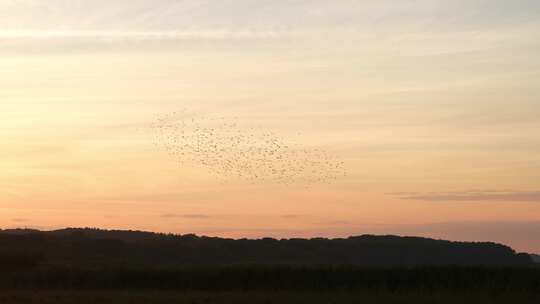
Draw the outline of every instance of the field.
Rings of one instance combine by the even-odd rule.
[[[432,293],[428,294],[418,293],[387,293],[365,292],[327,292],[259,291],[230,291],[226,292],[168,291],[131,290],[113,291],[96,290],[92,291],[58,291],[31,290],[27,291],[5,291],[0,294],[0,304],[32,304],[36,303],[45,304],[64,304],[117,303],[121,304],[126,303],[140,304],[147,303],[189,303],[193,304],[218,303],[262,303],[266,304],[297,303],[396,303],[428,303],[432,304],[483,303],[539,303],[540,299],[539,295],[522,294],[518,293],[514,294],[458,293]]]
[[[154,270],[149,269],[123,270],[44,269],[25,272],[6,272],[0,275],[0,304],[34,303],[51,304],[75,303],[79,304],[102,303],[261,303],[267,304],[276,303],[439,303],[540,303],[540,268],[466,268],[460,267],[397,269],[366,269],[350,267],[335,268],[321,267],[259,267],[254,266],[196,269]]]

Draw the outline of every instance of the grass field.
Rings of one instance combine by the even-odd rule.
[[[128,268],[94,269],[55,267],[40,267],[23,271],[0,271],[0,304],[39,303],[43,304],[138,303],[228,303],[252,304],[323,303],[428,303],[433,304],[496,303],[540,303],[540,268],[435,267],[386,269],[378,268],[369,269],[349,266],[337,267],[318,267],[246,265],[241,266],[199,268],[165,269]]]
[[[216,303],[262,303],[266,304],[277,303],[379,303],[412,303],[416,304],[423,303],[437,304],[485,303],[540,303],[540,296],[520,294],[460,294],[438,293],[426,294],[404,293],[345,292],[256,292],[252,291],[248,292],[184,292],[162,291],[135,291],[131,290],[117,291],[59,291],[29,290],[27,291],[4,291],[0,293],[0,304],[24,304],[28,303],[53,304],[70,304],[75,303],[79,304],[102,303],[131,303],[135,304],[142,303],[189,303],[193,304]]]

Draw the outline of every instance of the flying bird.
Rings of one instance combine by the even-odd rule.
[[[206,168],[212,174],[224,179],[237,178],[255,182],[268,182],[287,185],[298,183],[308,184],[333,182],[346,174],[344,163],[326,151],[319,149],[310,149],[287,141],[271,131],[253,127],[249,128],[240,128],[238,118],[195,116],[184,111],[158,116],[150,126],[153,132],[155,145],[163,149],[180,164],[190,163],[199,165]]]

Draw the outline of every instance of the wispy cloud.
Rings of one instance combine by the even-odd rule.
[[[474,201],[495,202],[540,202],[540,191],[498,191],[495,190],[491,191],[464,191],[442,192],[412,193],[399,193],[393,194],[403,199],[410,200],[433,201],[439,202],[440,201],[456,201],[465,202],[469,201],[474,202]]]
[[[280,218],[289,219],[293,219],[301,217],[301,215],[297,214],[285,214],[280,216],[282,217]]]
[[[230,30],[219,30],[214,30],[158,31],[121,31],[99,30],[5,30],[0,30],[0,38],[5,39],[66,39],[71,38],[112,39],[127,39],[150,40],[186,40],[199,39],[214,40],[237,39],[260,39],[277,38],[283,36],[285,32],[271,31]]]
[[[11,219],[12,222],[16,222],[18,223],[23,222],[27,222],[28,220],[29,219],[21,218],[15,218]]]
[[[194,219],[206,219],[211,218],[211,216],[203,214],[162,214],[161,217],[164,218],[175,218]]]
[[[223,44],[234,43],[260,43],[268,41],[278,41],[294,35],[294,33],[269,30],[215,29],[205,30],[184,30],[162,31],[128,31],[106,30],[0,30],[0,47],[3,52],[61,52],[103,50],[118,50],[140,48],[147,50],[157,50],[180,47],[187,43],[193,45],[211,43]]]
[[[482,49],[515,39],[529,43],[538,26],[536,12],[539,6],[538,1],[525,0],[509,2],[505,1],[457,0],[452,2],[441,0],[398,2],[389,0],[369,1],[344,0],[340,1],[309,0],[293,1],[222,1],[192,0],[180,1],[170,0],[152,1],[148,0],[126,1],[76,1],[60,0],[45,4],[41,1],[0,1],[0,48],[4,51],[70,51],[89,50],[114,47],[129,47],[160,48],[176,46],[174,42],[254,42],[290,38],[296,42],[303,40],[327,41],[330,37],[336,43],[344,41],[355,42],[363,48],[388,49],[399,43],[399,50],[410,48],[412,53],[418,55],[418,44],[424,52],[441,53]],[[452,43],[452,48],[447,47],[448,43]]]

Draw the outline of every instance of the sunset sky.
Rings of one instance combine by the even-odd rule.
[[[540,0],[374,0],[370,1],[282,0],[187,1],[171,0],[49,0],[0,0],[0,228],[28,227],[50,230],[70,226],[144,230],[232,237],[340,237],[370,233],[426,236],[445,239],[503,242],[520,251],[540,252]],[[265,181],[254,183],[231,177],[225,183],[195,163],[181,164],[153,144],[150,125],[158,116],[187,108],[196,114],[234,118],[247,128],[257,125],[303,147],[322,149],[343,161],[349,174],[331,183],[279,185]]]

